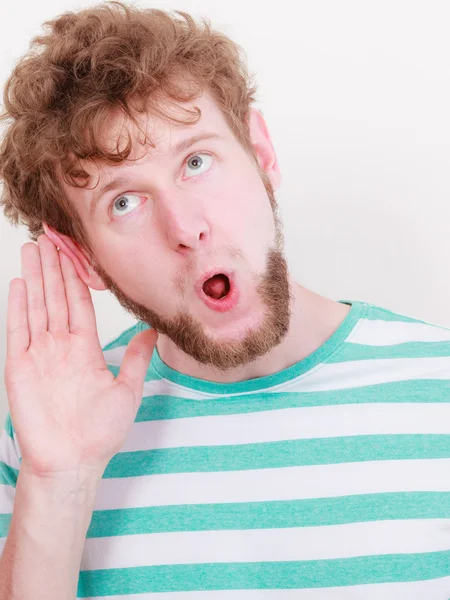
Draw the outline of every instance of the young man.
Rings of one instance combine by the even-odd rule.
[[[236,44],[187,16],[111,4],[57,18],[15,70],[5,89],[8,122],[0,156],[4,211],[13,222],[25,222],[33,240],[22,248],[22,277],[11,281],[8,311],[6,385],[10,410],[0,446],[0,551],[0,600],[97,598],[150,599],[407,599],[448,600],[450,593],[450,331],[358,301],[333,302],[292,281],[285,260],[274,192],[280,185],[279,167],[264,119],[252,106],[255,94]],[[136,325],[101,349],[89,289],[109,289],[138,320]]]

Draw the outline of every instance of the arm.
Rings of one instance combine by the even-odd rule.
[[[101,473],[80,470],[57,479],[40,477],[22,465],[18,478],[14,509],[9,532],[3,554],[0,560],[0,600],[75,600],[80,566],[86,534],[91,520],[98,483],[101,479]]]
[[[129,344],[117,378],[108,370],[98,338],[95,317],[89,289],[79,277],[71,260],[57,249],[44,234],[38,240],[38,245],[27,243],[22,248],[22,278],[11,281],[8,307],[5,382],[11,418],[22,455],[10,527],[0,563],[0,600],[75,600],[85,538],[92,515],[98,485],[109,461],[121,449],[141,403],[144,379],[157,337],[156,332],[147,330],[136,335]]]

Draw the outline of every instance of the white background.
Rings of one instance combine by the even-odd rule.
[[[363,300],[442,325],[450,326],[450,275],[448,267],[450,243],[450,3],[446,0],[279,0],[272,2],[257,0],[181,0],[173,1],[140,2],[141,6],[185,10],[198,17],[204,16],[245,48],[251,70],[256,73],[259,86],[259,105],[269,125],[283,174],[283,184],[278,196],[285,227],[286,250],[291,270],[299,282],[330,298]],[[5,82],[15,61],[27,51],[29,40],[40,32],[42,23],[65,11],[88,6],[93,3],[64,0],[20,0],[0,4],[0,83]],[[0,363],[3,376],[7,298],[9,281],[20,274],[20,246],[27,240],[25,231],[15,230],[0,215]],[[93,292],[102,345],[134,322],[108,293]],[[3,382],[0,375],[0,421],[6,416],[7,402]]]

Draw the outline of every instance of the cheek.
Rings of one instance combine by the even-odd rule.
[[[126,294],[136,301],[143,303],[156,310],[167,309],[168,300],[167,293],[163,291],[167,289],[167,283],[171,276],[173,264],[166,253],[160,251],[156,248],[149,247],[149,242],[138,236],[128,239],[125,247],[122,240],[120,246],[111,239],[103,241],[101,245],[97,243],[96,254],[101,265],[122,290]]]
[[[265,247],[270,244],[275,232],[273,212],[267,192],[259,175],[252,169],[251,173],[236,174],[231,178],[222,182],[220,196],[216,205],[217,209],[212,217],[219,225],[222,231],[226,232],[243,251],[247,247]]]

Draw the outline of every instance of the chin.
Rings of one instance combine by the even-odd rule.
[[[226,340],[235,341],[240,341],[244,340],[248,333],[258,329],[262,326],[265,316],[263,311],[249,310],[247,311],[231,312],[229,313],[208,315],[208,318],[198,319],[201,324],[204,333],[216,341],[222,341]]]

